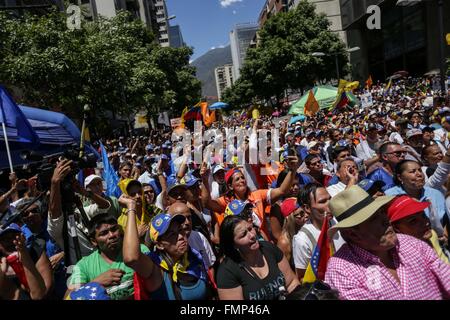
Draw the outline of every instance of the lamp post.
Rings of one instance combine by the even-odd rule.
[[[440,79],[441,89],[444,94],[445,91],[445,63],[444,59],[445,53],[444,40],[445,42],[444,29],[444,21],[443,10],[444,0],[437,0],[439,21],[439,43],[440,49],[439,47],[440,71]],[[415,5],[427,1],[431,0],[398,0],[396,3],[397,6],[407,7]]]
[[[339,66],[338,55],[343,52],[339,51],[336,51],[338,52],[327,53],[329,54],[322,52],[314,52],[310,55],[316,57],[330,56],[333,55],[335,56],[336,71],[337,79],[338,83],[339,82],[340,78]],[[354,52],[360,50],[360,47],[353,47],[345,50],[345,52],[349,53]]]

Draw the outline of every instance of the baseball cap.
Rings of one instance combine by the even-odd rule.
[[[71,292],[67,298],[67,300],[111,300],[106,290],[103,286],[96,282],[90,282],[86,284],[85,284],[78,289]]]
[[[221,170],[225,170],[223,166],[219,165],[216,165],[213,170],[213,174],[215,174]]]
[[[249,201],[233,200],[227,206],[224,214],[225,218],[226,216],[235,215],[240,215],[244,210],[247,206],[253,207],[253,206]]]
[[[419,135],[423,135],[422,130],[418,129],[411,129],[406,132],[406,138],[409,139],[414,136]]]
[[[150,238],[153,242],[157,241],[158,238],[166,233],[169,228],[172,221],[178,221],[182,224],[186,219],[183,215],[179,214],[175,215],[171,215],[167,213],[160,213],[153,218],[150,225],[150,231],[149,229]]]
[[[430,126],[426,126],[428,127],[424,127],[422,130],[422,132],[434,132],[435,130],[436,129]]]
[[[190,174],[186,174],[184,178],[183,177],[184,183],[188,188],[193,186],[201,180],[197,178],[196,177],[189,173]]]
[[[161,157],[162,160],[168,160],[169,159],[167,155],[166,154],[162,154]]]
[[[390,220],[390,222],[394,222],[414,214],[418,213],[422,211],[426,208],[430,206],[430,202],[420,202],[406,195],[403,195],[396,198],[390,205],[387,211],[387,214]]]
[[[293,136],[295,135],[291,132],[289,132],[285,134],[285,140],[286,138],[286,141],[289,136]]]
[[[292,212],[299,208],[300,206],[297,201],[297,198],[296,198],[292,197],[294,198],[289,198],[284,200],[281,204],[281,212],[284,217],[285,217],[289,216]]]
[[[153,145],[149,144],[145,147],[146,152],[147,151],[149,151],[153,150]]]
[[[88,188],[86,187],[94,181],[94,180],[98,179],[102,181],[104,180],[100,177],[100,176],[92,174],[85,178],[84,183],[84,188]]]
[[[4,229],[0,228],[0,236],[1,236],[9,232],[17,232],[19,233],[23,231],[21,229],[18,224],[12,223]]]

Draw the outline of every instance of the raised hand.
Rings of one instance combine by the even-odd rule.
[[[71,169],[71,165],[73,161],[65,159],[59,162],[58,163],[53,173],[52,180],[55,183],[60,182],[70,173]]]

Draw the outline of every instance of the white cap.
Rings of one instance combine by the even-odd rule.
[[[221,170],[225,170],[223,166],[221,165],[216,165],[213,170],[213,174],[215,174],[219,171]]]
[[[87,186],[91,183],[96,179],[100,179],[102,182],[103,180],[100,176],[92,174],[85,178],[84,183],[84,187],[87,188]]]

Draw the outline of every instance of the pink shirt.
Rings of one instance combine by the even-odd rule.
[[[343,245],[328,262],[325,280],[328,284],[338,290],[341,299],[358,300],[437,300],[450,298],[450,265],[446,264],[439,259],[432,247],[425,242],[406,235],[397,234],[399,243],[392,251],[395,264],[400,283],[390,274],[388,270],[381,262],[378,257],[359,247],[347,244]]]

